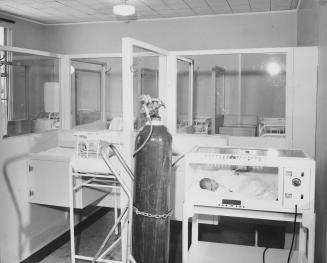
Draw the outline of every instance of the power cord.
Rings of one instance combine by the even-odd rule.
[[[185,157],[185,154],[180,155],[172,164],[172,168],[173,167],[181,160]]]
[[[265,256],[266,252],[269,248],[270,247],[266,247],[263,252],[263,263],[265,263]]]
[[[292,239],[291,246],[288,256],[287,263],[290,263],[292,253],[295,239],[295,235],[297,219],[297,205],[295,205],[295,213],[293,227],[293,234]],[[265,255],[267,251],[270,248],[266,247],[263,252],[263,263],[265,263]]]
[[[295,213],[293,227],[293,235],[291,245],[290,251],[289,251],[287,263],[290,263],[292,251],[293,249],[295,237],[296,226],[297,220],[297,205],[295,205]]]

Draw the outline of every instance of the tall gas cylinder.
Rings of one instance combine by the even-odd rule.
[[[172,149],[172,138],[167,129],[160,120],[155,119],[145,125],[136,138],[135,149],[141,147],[146,140],[146,144],[142,148],[135,156],[134,204],[135,208],[133,218],[133,255],[137,263],[168,263],[169,255],[169,233],[170,197],[171,161]],[[152,132],[151,137],[147,140],[151,130],[152,124]]]

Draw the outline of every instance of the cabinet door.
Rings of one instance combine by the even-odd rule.
[[[32,203],[48,205],[68,207],[69,205],[69,161],[40,160],[32,159],[29,165],[29,201]],[[83,208],[105,196],[108,191],[102,188],[101,189],[84,187],[75,194],[75,208]],[[84,180],[80,179],[75,179],[75,185],[81,185]]]
[[[61,161],[34,160],[33,160],[30,160],[29,169],[30,169],[29,176],[29,201],[33,203],[49,205],[62,206],[68,206],[69,202],[68,185],[68,175],[69,163]]]

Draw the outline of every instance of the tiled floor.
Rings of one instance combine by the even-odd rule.
[[[114,221],[114,213],[112,209],[109,212],[99,219],[94,223],[82,231],[76,238],[76,250],[79,255],[88,256],[94,256],[101,244],[105,238]],[[70,242],[68,242],[56,250],[43,260],[42,259],[41,263],[70,263]],[[120,255],[118,249],[109,257],[112,259],[119,259]],[[84,260],[80,262],[85,262]]]
[[[248,245],[254,245],[254,234],[255,224],[251,221],[243,219],[239,220],[227,217],[221,219],[218,226],[212,225],[200,225],[199,232],[199,239],[205,241],[229,243]],[[114,213],[112,209],[107,212],[105,210],[105,214],[88,227],[81,231],[80,235],[76,239],[76,243],[78,254],[86,256],[94,256],[108,232],[114,221]],[[284,231],[284,227],[277,226],[273,228],[270,225],[267,229],[264,225],[258,225],[259,229],[259,246],[268,247],[274,247],[279,248],[283,247],[284,241],[283,237]],[[170,226],[170,252],[169,263],[182,263],[182,227],[181,222],[171,221]],[[70,242],[68,241],[58,249],[54,251],[39,263],[70,263]],[[115,259],[119,259],[121,255],[116,251],[108,257]],[[263,238],[265,242],[260,241]],[[189,232],[191,230],[189,224]]]
[[[110,228],[113,224],[114,220],[114,214],[112,209],[110,211],[90,226],[82,231],[76,239],[76,243],[78,254],[86,256],[94,256],[97,250],[100,246],[102,242],[105,238]],[[180,235],[181,227],[176,223],[171,223],[170,258],[170,263],[181,262],[181,233]],[[70,263],[70,242],[67,242],[44,259],[40,263]],[[108,256],[112,259],[119,259],[121,255],[119,254],[118,249],[111,255]]]

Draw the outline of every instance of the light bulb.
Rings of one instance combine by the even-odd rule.
[[[269,62],[266,67],[266,69],[267,73],[271,75],[272,76],[278,75],[281,71],[281,66],[276,62]]]
[[[72,76],[75,72],[75,67],[71,65],[70,68],[70,73]]]

